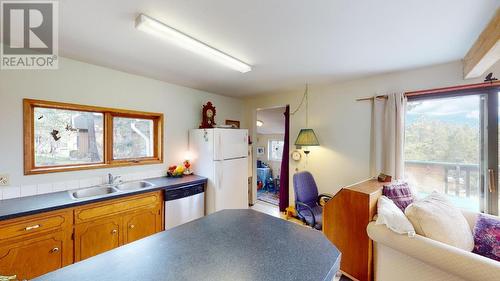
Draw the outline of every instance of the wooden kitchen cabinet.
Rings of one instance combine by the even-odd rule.
[[[65,266],[73,262],[73,257],[71,236],[72,230],[72,211],[57,211],[15,219],[0,222],[0,276],[9,276],[16,275],[18,280],[30,279]]]
[[[156,233],[162,230],[161,209],[157,208],[150,209],[146,209],[140,210],[136,212],[124,215],[123,220],[123,224],[124,244],[132,242],[151,235]]]
[[[19,280],[27,280],[51,271],[61,268],[64,264],[63,250],[64,244],[62,231],[57,233],[41,236],[23,241],[5,245],[0,247],[0,269],[1,275],[6,276],[16,275]]]
[[[163,230],[162,217],[162,213],[163,197],[161,192],[149,193],[87,205],[75,209],[75,261],[79,261],[115,248],[122,245],[148,236]]]
[[[121,217],[114,217],[110,218],[104,219],[81,224],[75,226],[74,238],[75,248],[75,262],[82,260],[115,248],[121,245],[121,237],[120,233],[121,221]]]
[[[113,249],[122,245],[148,236],[163,230],[163,191],[156,191],[137,195],[128,196],[66,209],[1,221],[0,222],[0,276],[11,276],[16,275],[18,280],[31,279],[73,263]]]

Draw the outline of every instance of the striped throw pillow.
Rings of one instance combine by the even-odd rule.
[[[414,202],[414,197],[409,186],[407,182],[399,182],[397,183],[392,183],[388,185],[385,185],[384,184],[382,194],[392,200],[398,208],[399,208],[404,212],[407,206]]]

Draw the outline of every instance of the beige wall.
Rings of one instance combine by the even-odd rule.
[[[202,104],[209,100],[213,102],[217,109],[216,122],[223,125],[225,119],[242,120],[243,104],[241,100],[208,93],[114,70],[63,58],[59,65],[59,70],[28,71],[12,70],[0,70],[0,174],[10,174],[11,186],[6,188],[0,188],[5,198],[18,194],[20,190],[29,195],[38,189],[44,192],[76,187],[99,181],[109,172],[133,177],[152,176],[163,173],[167,164],[183,161],[184,154],[187,149],[188,130],[197,127],[200,121]],[[23,176],[22,118],[22,98],[30,98],[91,105],[165,113],[165,163],[160,165],[151,165],[126,168],[102,169],[77,172],[69,172],[41,175]]]
[[[370,165],[371,101],[355,102],[356,98],[364,97],[393,92],[427,89],[473,83],[482,82],[482,79],[462,80],[462,63],[458,61],[450,63],[413,70],[374,76],[362,79],[325,85],[310,85],[309,106],[309,127],[314,129],[319,139],[321,146],[311,148],[310,156],[297,163],[290,159],[290,175],[292,179],[295,169],[312,171],[321,192],[336,193],[342,186],[361,181],[370,177]],[[301,99],[303,91],[298,91],[265,96],[259,96],[246,99],[247,120],[254,120],[249,123],[255,136],[255,115],[256,109],[290,104],[292,113],[296,108]],[[297,114],[291,117],[290,143],[293,144],[300,128],[305,126],[305,108],[302,108]],[[496,77],[500,76],[500,63],[493,67],[496,71]],[[290,199],[293,204],[293,186],[290,186]],[[292,144],[289,151],[296,149]]]
[[[256,156],[257,160],[261,160],[269,164],[273,172],[273,177],[275,178],[280,174],[281,168],[281,161],[273,161],[269,160],[269,146],[268,144],[269,140],[284,140],[284,135],[282,134],[257,134],[255,145],[255,147],[259,147],[260,146],[265,147],[265,152],[264,156],[258,157],[260,156]]]

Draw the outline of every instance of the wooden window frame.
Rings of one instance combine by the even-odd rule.
[[[163,163],[164,117],[162,113],[157,113],[102,107],[57,102],[41,100],[27,99],[23,99],[23,116],[24,120],[23,124],[24,138],[24,174],[28,175],[50,173],[82,170],[128,166],[154,164]],[[36,107],[90,112],[103,113],[104,138],[103,136],[103,154],[104,160],[100,163],[60,165],[42,167],[35,167],[35,160],[34,133],[34,109]],[[153,120],[154,132],[154,150],[153,157],[122,159],[113,160],[113,117],[135,118]]]

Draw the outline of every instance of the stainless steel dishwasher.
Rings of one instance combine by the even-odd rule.
[[[191,221],[204,216],[205,214],[205,184],[194,184],[192,185],[183,186],[179,188],[165,191],[165,229],[170,229],[174,227]]]

